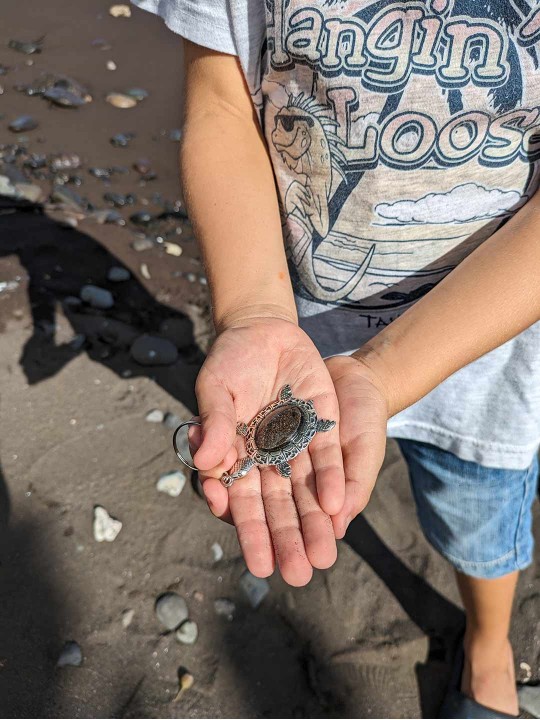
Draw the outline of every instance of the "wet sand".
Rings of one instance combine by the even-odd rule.
[[[127,220],[126,226],[99,225],[84,214],[53,210],[3,213],[0,206],[0,282],[13,283],[0,293],[0,708],[6,717],[433,717],[448,678],[448,653],[463,617],[450,568],[427,545],[417,524],[404,463],[393,441],[368,510],[352,524],[335,566],[328,572],[316,572],[308,588],[290,589],[276,575],[270,579],[270,592],[258,609],[251,608],[238,584],[245,569],[233,529],[215,520],[189,483],[177,498],[156,491],[158,476],[177,467],[167,426],[144,421],[153,408],[188,418],[194,410],[193,382],[211,335],[206,286],[188,220],[178,218],[170,226],[181,230],[174,240],[184,250],[179,258],[166,253],[161,244],[140,252],[133,249],[136,228],[128,220],[130,213],[149,209],[153,214],[180,198],[176,166],[177,143],[169,139],[169,131],[180,126],[181,42],[154,17],[133,8],[131,19],[113,19],[108,15],[109,1],[56,0],[21,11],[21,2],[3,0],[1,14],[0,65],[11,66],[6,75],[0,75],[0,144],[22,142],[6,126],[16,115],[32,113],[40,127],[24,134],[31,153],[79,153],[83,167],[75,171],[84,181],[80,187],[67,186],[103,209],[103,192],[137,194],[137,204],[118,210]],[[540,562],[521,574],[512,635],[520,681],[540,682]],[[32,81],[42,72],[65,73],[88,86],[94,101],[75,110],[51,106],[43,98],[26,96],[12,88]],[[191,618],[199,624],[199,640],[191,647],[163,632],[154,614],[154,599],[169,589],[186,598]],[[138,366],[129,356],[130,341],[141,334],[161,331],[175,340],[179,359],[171,366]],[[68,308],[65,296],[74,295],[89,281],[109,289],[116,297],[112,311]],[[96,543],[91,530],[94,505],[103,505],[124,526],[113,543]],[[105,103],[104,96],[114,90],[143,87],[150,96],[131,109],[120,110]],[[55,667],[65,641],[75,640],[81,646],[84,662],[79,667]],[[34,40],[44,35],[43,51],[37,55],[20,54],[7,47],[9,39]],[[142,186],[131,166],[140,156],[150,160],[158,178]],[[109,187],[88,173],[88,167],[127,166],[129,173],[114,174]],[[195,683],[179,702],[175,702],[179,668],[190,670]],[[214,613],[214,600],[228,597],[237,607],[231,620]],[[105,278],[111,266],[128,267],[131,280],[113,285]],[[128,148],[112,148],[108,138],[126,130],[136,134]],[[32,178],[42,189],[45,202],[52,187],[50,179]],[[224,557],[215,563],[211,545],[218,541]],[[91,44],[102,37],[112,47],[108,51]],[[75,228],[62,225],[81,214]],[[115,61],[118,70],[106,70],[106,61]],[[126,628],[126,611],[133,611],[132,620]]]

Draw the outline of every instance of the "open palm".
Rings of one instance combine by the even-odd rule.
[[[199,470],[209,507],[216,516],[234,523],[247,565],[253,574],[264,577],[272,574],[276,561],[284,580],[293,585],[304,585],[310,580],[313,568],[328,568],[336,559],[335,533],[331,518],[342,512],[345,498],[345,481],[339,432],[339,406],[335,388],[325,363],[310,339],[294,322],[276,318],[256,318],[229,327],[218,336],[197,378],[196,391],[202,427],[198,433],[196,427],[189,438],[197,449],[193,460]],[[313,400],[318,417],[335,420],[338,425],[330,431],[316,434],[308,448],[290,462],[292,472],[290,478],[282,477],[274,467],[254,467],[227,490],[218,479],[245,453],[243,439],[236,434],[236,422],[248,422],[265,406],[277,399],[280,389],[288,383],[296,397]]]

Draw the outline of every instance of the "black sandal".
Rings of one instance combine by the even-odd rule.
[[[463,636],[460,637],[454,659],[451,677],[446,696],[439,711],[438,718],[448,720],[459,719],[482,720],[486,719],[509,718],[518,718],[520,715],[512,715],[490,708],[479,703],[465,694],[461,690],[461,683],[464,665],[464,659]]]

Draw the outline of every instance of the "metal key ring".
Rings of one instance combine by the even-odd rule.
[[[192,420],[184,422],[180,425],[176,429],[173,435],[173,446],[176,454],[180,461],[189,468],[195,471],[199,470],[195,466],[191,465],[183,456],[178,447],[177,441],[177,437],[180,430],[185,426],[194,425],[201,426],[200,422]]]

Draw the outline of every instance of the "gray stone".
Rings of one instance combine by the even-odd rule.
[[[155,604],[155,609],[156,615],[161,624],[168,630],[174,630],[180,626],[184,621],[188,619],[189,613],[186,601],[176,593],[172,592],[166,592],[158,597]]]
[[[107,275],[107,279],[112,282],[123,282],[129,280],[131,276],[130,271],[123,267],[112,266],[109,270]]]
[[[214,542],[211,547],[211,549],[213,556],[214,562],[218,562],[223,558],[224,554],[223,550],[221,546],[218,542]]]
[[[99,309],[110,309],[114,304],[114,300],[112,295],[109,290],[92,285],[86,285],[81,288],[80,295],[81,299],[89,304],[93,307]]]
[[[165,493],[172,497],[178,497],[181,493],[186,483],[187,479],[186,473],[182,470],[178,470],[170,472],[161,475],[156,484],[156,489],[160,492]]]
[[[255,608],[259,607],[262,601],[270,591],[270,586],[266,579],[256,577],[246,570],[240,578],[240,586],[244,594],[252,607]]]
[[[138,238],[133,241],[131,246],[135,251],[140,252],[148,250],[156,246],[154,242],[148,238]]]
[[[162,423],[164,419],[164,415],[162,411],[158,409],[154,409],[145,415],[145,421],[153,423]]]
[[[79,666],[82,664],[83,658],[81,649],[77,642],[73,641],[67,641],[64,646],[57,661],[57,667],[72,666]]]
[[[225,598],[219,598],[214,601],[214,608],[217,615],[225,617],[230,621],[232,620],[236,609],[235,603],[229,599]]]
[[[178,357],[178,352],[173,343],[168,340],[161,338],[147,335],[143,335],[136,339],[131,348],[131,355],[134,360],[140,364],[145,366],[168,365],[174,364]]]
[[[181,625],[176,631],[176,636],[177,640],[183,644],[191,645],[195,643],[198,637],[198,626],[194,621],[190,620],[185,620]]]

